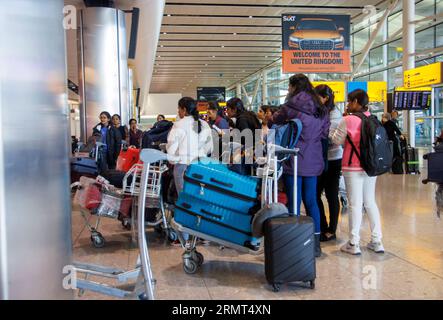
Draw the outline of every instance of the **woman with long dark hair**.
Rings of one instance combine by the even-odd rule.
[[[120,131],[114,127],[111,123],[111,115],[105,111],[100,113],[100,123],[96,125],[93,129],[93,135],[100,136],[100,142],[105,143],[106,160],[109,169],[115,169],[118,156],[120,152],[122,137]]]
[[[342,162],[342,169],[348,195],[350,212],[349,221],[349,241],[341,247],[341,251],[354,255],[361,255],[360,242],[360,229],[363,216],[363,204],[370,222],[371,232],[371,241],[367,248],[377,253],[384,253],[384,248],[382,242],[382,236],[380,214],[375,198],[376,176],[369,176],[362,167],[359,157],[353,150],[352,144],[358,150],[360,150],[362,119],[353,113],[362,113],[366,116],[370,116],[368,104],[369,100],[368,94],[363,90],[358,89],[348,93],[348,103],[345,117],[341,121],[336,130],[330,133],[330,138],[334,144],[344,144],[344,152]]]
[[[339,182],[341,171],[341,161],[343,154],[343,150],[342,146],[329,143],[327,149],[327,162],[328,160],[327,170],[322,173],[318,178],[317,183],[317,201],[320,212],[321,234],[321,241],[327,241],[336,239],[336,232],[338,221],[340,208],[339,197]],[[327,108],[330,121],[330,133],[336,129],[342,118],[341,112],[335,105],[334,94],[331,88],[326,85],[320,85],[315,88],[315,91],[319,98],[321,103]],[[324,189],[328,203],[329,211],[329,224],[328,224],[321,195]]]
[[[195,99],[188,97],[183,97],[178,102],[178,115],[180,120],[176,121],[168,135],[167,152],[170,160],[174,164],[174,179],[176,186],[177,193],[180,193],[183,188],[183,179],[184,173],[188,165],[193,161],[201,157],[206,157],[212,150],[213,146],[211,130],[208,124],[199,118],[199,113],[197,109]]]
[[[299,140],[296,146],[299,150],[298,159],[298,175],[297,179],[298,203],[294,205],[293,192],[294,184],[293,167],[293,163],[292,159],[284,164],[284,179],[286,192],[288,199],[288,204],[290,212],[296,212],[299,216],[302,199],[309,216],[313,218],[315,226],[316,257],[321,256],[320,239],[321,230],[320,227],[320,214],[317,202],[317,177],[323,172],[324,164],[322,149],[322,139],[328,138],[329,126],[328,110],[320,101],[314,90],[314,89],[308,78],[302,74],[297,74],[290,77],[289,81],[287,101],[272,117],[268,124],[270,127],[274,124],[283,124],[292,119],[297,118],[301,120],[303,127]]]

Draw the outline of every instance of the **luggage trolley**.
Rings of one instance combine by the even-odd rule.
[[[212,236],[186,227],[178,223],[172,218],[171,223],[172,228],[176,230],[183,249],[185,250],[182,256],[183,260],[183,268],[186,274],[194,274],[203,263],[204,259],[203,255],[196,249],[198,237],[199,238],[216,243],[222,247],[227,247],[235,250],[239,252],[254,255],[261,255],[264,251],[262,239],[260,242],[260,247],[256,250]],[[254,176],[261,179],[261,205],[262,207],[268,204],[274,203],[278,201],[278,187],[277,183],[282,171],[279,167],[282,162],[287,160],[287,155],[294,154],[294,164],[297,169],[297,157],[298,149],[293,150],[285,149],[276,145],[268,145],[268,156],[257,159],[257,164],[259,165]],[[182,233],[186,233],[190,235],[189,245],[187,245]],[[294,200],[297,204],[297,190],[295,183],[294,194]],[[277,155],[286,155],[283,159],[279,159]]]
[[[147,201],[155,201],[161,198],[161,188],[159,188],[161,175],[155,168],[155,164],[160,163],[167,160],[167,155],[160,151],[152,149],[142,149],[140,156],[143,164],[139,182],[132,192],[138,196],[138,213],[137,218],[139,255],[134,269],[128,271],[102,266],[79,263],[74,263],[74,270],[77,275],[85,275],[85,279],[78,279],[75,284],[81,293],[87,290],[121,298],[136,298],[146,300],[154,300],[154,289],[155,281],[153,277],[149,255],[147,238],[145,233],[144,210]],[[90,275],[106,278],[111,278],[116,280],[122,284],[127,284],[130,280],[137,279],[133,291],[125,290],[102,283],[99,283],[88,280]]]
[[[137,237],[136,233],[137,199],[140,192],[140,187],[143,164],[139,163],[133,166],[125,175],[123,179],[123,189],[118,189],[104,181],[104,179],[98,178],[94,183],[100,190],[101,196],[95,200],[97,204],[93,210],[84,206],[80,205],[80,212],[83,218],[85,224],[91,234],[91,241],[95,248],[102,248],[105,244],[105,240],[102,234],[98,230],[102,218],[118,219],[121,215],[123,227],[132,230],[132,239],[135,243]],[[152,222],[146,222],[145,226],[161,226],[161,230],[168,236],[173,232],[168,223],[161,193],[161,181],[162,175],[169,169],[163,160],[150,166],[147,196],[149,200],[146,208],[156,208],[160,209],[160,216],[156,216],[156,221]],[[88,188],[92,179],[85,178],[81,178],[80,182],[72,184],[70,188]],[[89,216],[96,215],[97,219],[94,225],[90,222]],[[132,211],[131,217],[128,216],[130,211]]]

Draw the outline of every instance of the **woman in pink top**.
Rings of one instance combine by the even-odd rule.
[[[380,215],[378,207],[376,203],[375,196],[376,177],[369,177],[361,166],[359,158],[354,152],[347,138],[351,139],[357,150],[360,150],[361,130],[361,125],[362,121],[359,117],[351,114],[360,112],[368,116],[370,115],[368,108],[369,98],[365,91],[359,89],[349,93],[346,114],[335,131],[330,132],[330,138],[335,145],[344,144],[344,154],[342,160],[342,168],[348,194],[350,212],[349,221],[349,240],[345,245],[341,247],[341,251],[355,255],[361,254],[360,245],[360,230],[363,214],[363,204],[370,220],[371,233],[371,241],[367,248],[378,253],[383,253],[384,249],[381,241],[382,237]]]

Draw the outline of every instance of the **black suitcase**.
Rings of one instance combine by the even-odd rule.
[[[420,174],[419,168],[419,164],[418,149],[408,146],[408,147],[406,151],[406,172],[409,174]]]
[[[268,283],[272,285],[275,292],[279,291],[281,284],[296,282],[309,282],[310,288],[315,289],[315,283],[316,274],[315,251],[314,226],[312,218],[304,216],[291,216],[287,217],[279,217],[270,219],[265,222],[264,230],[265,236],[265,272]]]
[[[403,166],[403,158],[400,156],[396,156],[395,158],[394,156],[392,167],[392,173],[395,174],[402,174],[404,173]]]
[[[109,183],[117,188],[123,188],[123,181],[126,174],[126,172],[112,169],[101,173],[101,176],[105,178],[105,179],[109,181]],[[127,182],[129,185],[132,181],[132,176],[128,176],[128,180]]]
[[[433,152],[427,154],[422,157],[426,160],[427,160],[428,168],[428,174],[427,179],[423,180],[423,183],[431,182],[439,184],[443,184],[443,152]]]

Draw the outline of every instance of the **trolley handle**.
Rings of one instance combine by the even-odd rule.
[[[210,181],[226,187],[231,188],[233,187],[233,184],[232,183],[228,183],[221,181],[218,180],[214,178],[211,178]]]

